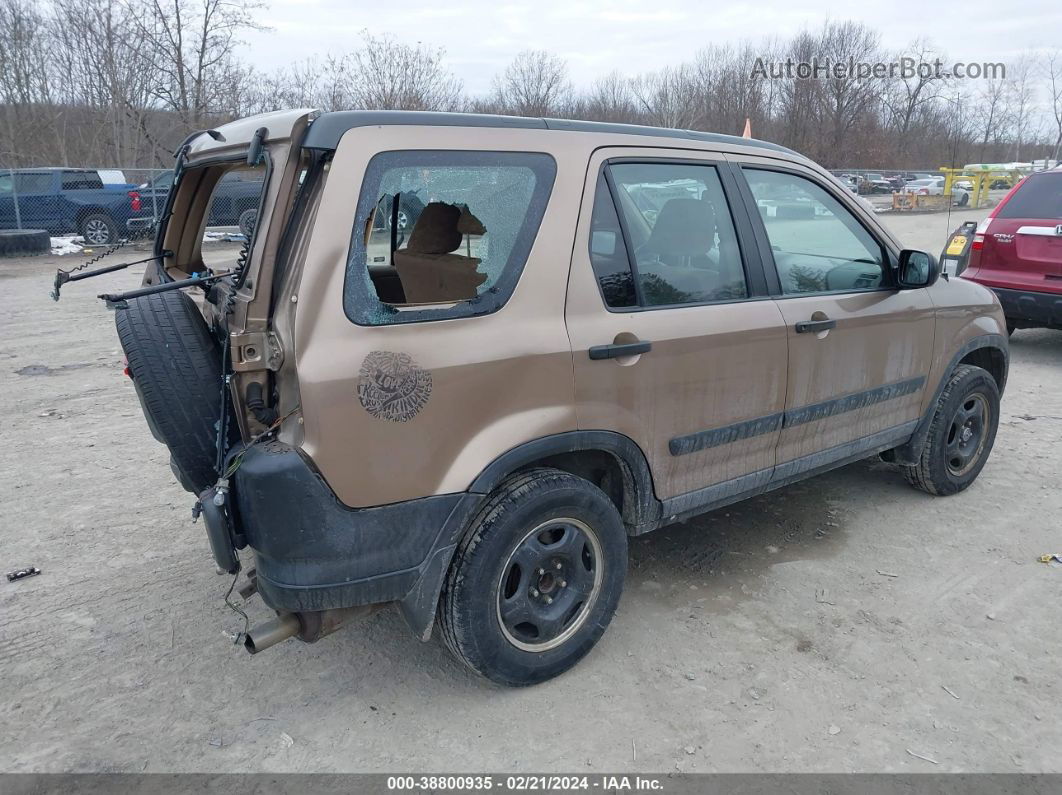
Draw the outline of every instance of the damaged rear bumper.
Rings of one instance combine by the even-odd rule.
[[[440,495],[375,507],[353,509],[341,503],[309,461],[296,449],[275,441],[246,448],[232,482],[234,538],[254,549],[258,589],[267,604],[277,610],[296,612],[319,611],[396,601],[417,636],[428,637],[442,581],[460,533],[483,495],[468,493]]]

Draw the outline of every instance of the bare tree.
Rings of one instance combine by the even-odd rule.
[[[558,113],[571,99],[572,87],[568,77],[567,65],[564,60],[545,51],[528,50],[519,53],[500,75],[496,76],[493,83],[493,101],[508,113],[524,116],[546,116]]]
[[[1036,57],[1031,53],[1026,53],[1008,68],[1006,96],[1010,134],[1013,144],[1012,156],[1016,161],[1020,159],[1023,145],[1033,134],[1037,121],[1034,117],[1036,102],[1035,76],[1037,71]]]
[[[141,6],[134,0],[126,0],[134,14],[136,33],[158,81],[153,90],[154,95],[166,107],[176,112],[189,127],[201,127],[208,116],[228,110],[233,98],[233,79],[241,73],[235,61],[235,49],[243,32],[264,28],[257,18],[257,11],[265,6],[258,0],[151,0]]]
[[[1055,126],[1055,140],[1052,152],[1051,158],[1057,161],[1062,153],[1062,48],[1055,48],[1044,56],[1044,67],[1047,79],[1048,96],[1052,115]]]
[[[442,65],[445,50],[418,43],[414,46],[403,44],[388,36],[375,37],[367,31],[362,31],[363,44],[344,59],[332,63],[341,76],[336,83],[342,86],[352,108],[416,110],[457,110],[462,103],[463,89],[461,81]]]
[[[979,157],[984,160],[987,156],[990,143],[997,148],[1003,139],[1005,132],[1005,120],[1007,113],[1007,85],[1003,80],[997,79],[986,80],[979,94],[979,99],[977,107],[977,115],[980,120],[978,127],[980,142]]]
[[[902,160],[912,148],[910,137],[918,115],[927,106],[931,106],[938,97],[943,86],[944,76],[935,69],[920,68],[943,60],[945,56],[937,51],[924,39],[918,39],[905,50],[895,55],[895,61],[902,64],[906,61],[917,66],[912,73],[901,72],[888,81],[882,94],[882,103],[886,113],[886,125],[897,135],[897,153]]]
[[[701,108],[697,100],[697,91],[691,68],[685,64],[674,68],[670,67],[637,77],[631,83],[632,91],[648,123],[657,126],[677,128],[697,128],[701,119]]]
[[[631,122],[639,118],[634,95],[631,89],[630,82],[620,74],[614,71],[594,82],[587,94],[582,99],[578,114],[590,120],[609,122]]]

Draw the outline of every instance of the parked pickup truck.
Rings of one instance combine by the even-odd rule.
[[[0,174],[0,229],[25,228],[45,229],[51,234],[81,234],[89,245],[102,245],[117,242],[130,217],[142,211],[139,195],[132,184],[106,184],[97,170],[61,168],[14,169]]]
[[[210,210],[206,226],[237,226],[242,234],[249,236],[256,220],[262,185],[261,175],[250,172],[230,172],[221,179],[211,198]],[[161,173],[150,182],[138,186],[141,212],[128,220],[127,226],[133,230],[153,227],[164,207],[173,182],[172,170]]]

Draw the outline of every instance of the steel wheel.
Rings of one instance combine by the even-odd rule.
[[[603,574],[603,560],[599,538],[587,524],[573,518],[560,518],[538,525],[517,544],[503,568],[498,584],[497,615],[504,636],[513,645],[525,651],[543,652],[561,645],[579,630],[589,614],[600,591]]]
[[[977,463],[985,444],[986,432],[991,420],[991,410],[985,397],[978,392],[968,396],[955,413],[949,427],[946,444],[947,462],[948,468],[951,473],[958,476],[964,475]]]

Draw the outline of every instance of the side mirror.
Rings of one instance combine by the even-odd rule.
[[[928,287],[935,283],[940,275],[939,266],[935,258],[928,253],[919,250],[905,249],[900,252],[897,271],[898,275],[897,281],[900,289],[916,289]]]

